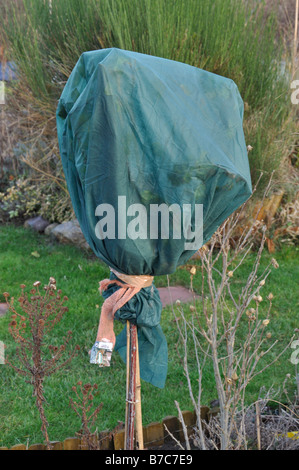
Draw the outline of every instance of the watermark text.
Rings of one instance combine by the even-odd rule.
[[[140,239],[144,240],[148,239],[153,240],[167,240],[171,239],[176,240],[185,239],[184,246],[185,250],[196,250],[202,246],[203,242],[203,208],[202,204],[183,204],[182,207],[178,204],[151,204],[147,207],[138,203],[127,206],[126,200],[126,196],[119,196],[117,208],[115,208],[110,204],[101,204],[96,207],[95,215],[100,218],[95,227],[95,233],[98,239],[102,240],[107,239],[113,240],[116,239],[123,240],[127,238],[134,240]]]
[[[291,360],[290,358],[291,363],[295,365],[299,364],[299,340],[294,340],[296,341],[293,341],[290,347],[294,350],[291,356]]]
[[[5,83],[4,81],[0,81],[0,105],[4,105],[5,103]]]
[[[299,80],[293,80],[291,83],[291,89],[295,89],[294,90],[291,95],[291,100],[292,104],[298,105],[299,103]]]
[[[0,343],[0,365],[6,364],[5,363],[5,346],[3,342],[1,340]]]

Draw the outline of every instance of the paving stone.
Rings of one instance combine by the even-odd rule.
[[[198,299],[200,297],[197,295],[195,295],[195,293],[184,287],[180,286],[170,286],[172,287],[158,288],[163,308],[165,306],[176,302],[176,300],[180,300],[183,303],[193,302],[194,298]]]

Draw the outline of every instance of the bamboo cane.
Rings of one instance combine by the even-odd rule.
[[[134,427],[135,423],[136,403],[136,354],[137,332],[137,327],[130,322],[130,347],[129,370],[128,400],[127,398],[128,408],[126,426],[126,437],[125,450],[134,450]]]
[[[128,410],[129,390],[129,381],[130,361],[130,323],[131,322],[127,321],[127,345],[126,366],[126,403],[125,424],[125,439],[124,437],[125,448],[126,450],[127,438],[127,434],[128,414]]]
[[[261,436],[260,419],[260,409],[259,404],[260,403],[256,402],[256,421],[257,439],[257,446],[258,450],[261,450]]]
[[[137,445],[139,450],[143,450],[144,448],[143,431],[142,422],[142,418],[141,395],[141,388],[140,373],[139,352],[138,341],[138,337],[137,335],[136,342],[136,437]]]

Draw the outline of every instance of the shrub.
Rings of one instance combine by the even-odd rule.
[[[81,439],[81,445],[88,450],[99,450],[98,432],[91,432],[99,413],[104,405],[101,402],[98,406],[94,404],[94,391],[98,388],[96,384],[92,385],[90,383],[82,384],[82,381],[78,381],[77,386],[73,386],[72,389],[75,395],[75,399],[70,398],[70,405],[76,414],[80,418],[81,424],[81,429],[76,433]]]
[[[15,181],[11,181],[5,193],[0,193],[0,220],[4,221],[12,219],[21,219],[38,214],[51,222],[55,221],[62,222],[73,217],[73,210],[70,204],[69,198],[67,194],[62,194],[54,183],[51,188],[46,184],[38,184],[30,178],[23,176]]]
[[[266,239],[263,227],[260,245],[248,276],[242,283],[238,278],[238,270],[252,249],[254,243],[255,221],[249,226],[245,227],[241,236],[236,240],[234,236],[234,228],[239,225],[240,214],[248,202],[242,208],[227,219],[213,236],[210,242],[199,251],[201,265],[197,275],[195,265],[190,273],[191,277],[198,275],[201,281],[199,301],[190,306],[190,313],[186,313],[179,304],[179,316],[174,312],[180,336],[180,343],[184,370],[191,399],[197,414],[197,442],[201,449],[208,449],[212,442],[214,448],[239,450],[248,448],[246,422],[247,417],[245,403],[246,390],[251,381],[278,360],[294,340],[294,336],[288,340],[287,346],[277,348],[279,341],[273,330],[271,333],[271,309],[274,296],[271,292],[266,295],[265,290],[271,270],[280,268],[274,257],[265,268],[261,268],[261,260]],[[203,370],[209,360],[212,364],[217,397],[219,416],[209,429],[213,436],[207,437],[200,416]],[[189,365],[190,358],[195,356],[197,364],[197,376],[196,385],[191,379],[191,371]]]
[[[60,322],[63,316],[69,310],[64,304],[68,299],[64,296],[63,298],[61,291],[56,289],[56,283],[55,279],[51,277],[47,286],[45,286],[45,294],[41,296],[40,287],[41,283],[36,280],[29,294],[25,291],[26,285],[21,285],[21,295],[18,300],[19,307],[15,306],[14,297],[9,300],[9,292],[3,294],[7,301],[12,315],[9,330],[17,346],[16,351],[16,357],[7,359],[6,362],[33,387],[33,395],[36,399],[36,404],[42,424],[41,428],[46,442],[47,448],[51,449],[50,439],[48,433],[48,422],[45,414],[44,405],[45,400],[44,391],[44,383],[45,379],[56,372],[70,362],[77,353],[78,345],[66,354],[72,335],[72,331],[67,332],[62,344],[60,346],[49,344],[49,334],[57,323]],[[22,313],[18,313],[20,309]]]

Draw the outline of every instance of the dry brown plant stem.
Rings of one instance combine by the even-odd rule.
[[[91,430],[94,425],[99,413],[104,405],[101,403],[97,406],[93,407],[93,403],[94,397],[92,393],[95,390],[97,390],[97,384],[92,385],[88,383],[83,385],[80,380],[77,385],[79,388],[79,392],[76,386],[73,386],[72,389],[75,393],[76,397],[76,401],[71,398],[70,403],[71,407],[80,418],[81,422],[81,430],[76,434],[81,438],[82,446],[87,448],[89,450],[99,450],[99,445],[97,433]]]
[[[203,366],[207,359],[212,361],[219,406],[219,446],[215,443],[221,450],[246,448],[245,423],[242,419],[237,422],[234,418],[245,406],[245,392],[248,385],[252,380],[279,359],[292,342],[293,338],[287,344],[274,358],[267,361],[265,359],[277,344],[278,340],[271,340],[271,335],[268,331],[273,294],[269,294],[266,301],[261,296],[271,270],[279,266],[273,258],[266,268],[261,269],[261,259],[265,242],[265,228],[259,227],[262,233],[260,246],[256,254],[249,275],[242,288],[233,285],[239,268],[253,247],[252,237],[256,229],[256,221],[247,227],[243,227],[243,234],[236,240],[234,230],[240,219],[240,215],[246,208],[247,201],[239,210],[226,220],[207,245],[200,250],[201,265],[200,269],[201,289],[201,300],[189,308],[193,312],[190,320],[179,304],[180,317],[175,316],[178,328],[183,359],[183,365],[191,399],[196,410],[199,440],[201,449],[206,449],[206,438],[200,418]],[[198,369],[198,381],[197,400],[194,394],[190,376],[188,361],[190,338]],[[240,328],[244,329],[247,324],[247,334],[241,341],[238,335]],[[231,438],[235,435],[234,442]]]

